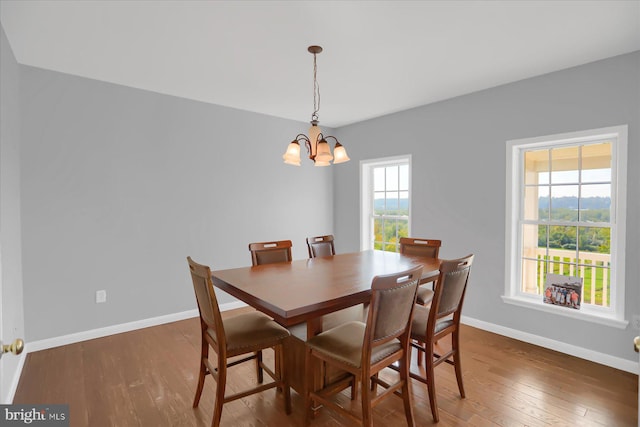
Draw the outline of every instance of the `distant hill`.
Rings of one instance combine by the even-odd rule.
[[[611,197],[589,197],[587,198],[582,198],[582,203],[581,208],[590,210],[603,209],[610,209],[611,205]],[[578,209],[578,197],[554,197],[552,201],[554,209],[564,208],[571,209]],[[393,206],[389,207],[389,209],[407,210],[409,206],[409,199],[399,199],[399,207]],[[539,197],[539,209],[548,209],[550,198],[548,197]],[[374,200],[374,208],[377,210],[385,208],[385,200],[376,199],[378,200]]]
[[[395,206],[391,206],[387,209],[392,209],[407,210],[409,206],[409,200],[407,199],[400,199],[399,202],[399,207]],[[374,199],[374,208],[375,210],[384,209],[385,205],[385,200],[376,199],[375,201]]]
[[[611,197],[589,197],[587,198],[582,198],[581,205],[581,209],[610,209],[611,205]],[[574,209],[578,209],[578,197],[556,197],[558,198],[553,198],[552,203],[554,209],[563,208]],[[548,209],[550,198],[548,197],[539,197],[539,209]]]

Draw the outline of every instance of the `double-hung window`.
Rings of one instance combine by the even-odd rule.
[[[517,304],[624,328],[624,284],[627,126],[616,127],[537,138],[509,141],[507,145],[507,230],[505,302]],[[583,283],[580,311],[543,304],[546,274],[580,277]]]
[[[395,252],[399,252],[399,238],[409,236],[410,222],[410,172],[411,156],[400,156],[398,157],[361,161],[361,248],[382,250]]]

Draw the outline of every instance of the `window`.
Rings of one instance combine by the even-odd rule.
[[[361,194],[362,198],[361,213],[361,249],[375,249],[395,252],[399,251],[399,237],[408,237],[410,228],[410,170],[411,156],[401,156],[391,158],[363,161],[361,163]]]
[[[505,302],[517,304],[621,327],[627,327],[624,318],[624,269],[627,126],[609,128],[507,142],[507,246]],[[583,281],[581,311],[542,304],[542,294],[547,273],[581,277]]]

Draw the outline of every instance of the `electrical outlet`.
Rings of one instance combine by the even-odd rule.
[[[105,303],[106,301],[107,296],[106,294],[106,290],[100,290],[96,291],[96,298],[95,296],[96,303]]]
[[[640,315],[632,315],[632,328],[635,330],[640,330]]]

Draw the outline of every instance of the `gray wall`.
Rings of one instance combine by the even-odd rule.
[[[189,256],[216,269],[251,265],[247,244],[252,241],[292,239],[294,258],[306,258],[305,236],[333,232],[332,174],[330,168],[314,168],[308,159],[298,168],[283,164],[281,157],[292,137],[308,128],[307,124],[211,105],[29,67],[22,67],[22,216],[26,336],[32,341],[196,308],[185,256]],[[107,290],[107,304],[95,304],[95,291]],[[219,302],[232,301],[227,294]]]
[[[23,290],[21,264],[20,175],[20,106],[19,89],[20,81],[19,68],[2,27],[0,25],[0,238],[0,310],[1,314],[0,325],[0,337],[7,343],[24,336],[23,299]],[[0,403],[8,403],[8,394],[18,366],[18,358],[7,354],[0,361]]]
[[[412,153],[413,206],[412,235],[443,239],[442,258],[452,258],[474,253],[476,258],[464,310],[466,316],[637,362],[631,343],[638,331],[617,329],[505,304],[501,301],[505,285],[505,153],[507,140],[625,124],[629,125],[626,258],[626,317],[640,313],[640,294],[638,288],[640,273],[640,170],[637,166],[640,162],[640,52],[625,55],[541,76],[340,128],[336,134],[347,148],[352,161],[334,170],[335,231],[338,237],[336,251],[359,250],[359,160]]]

